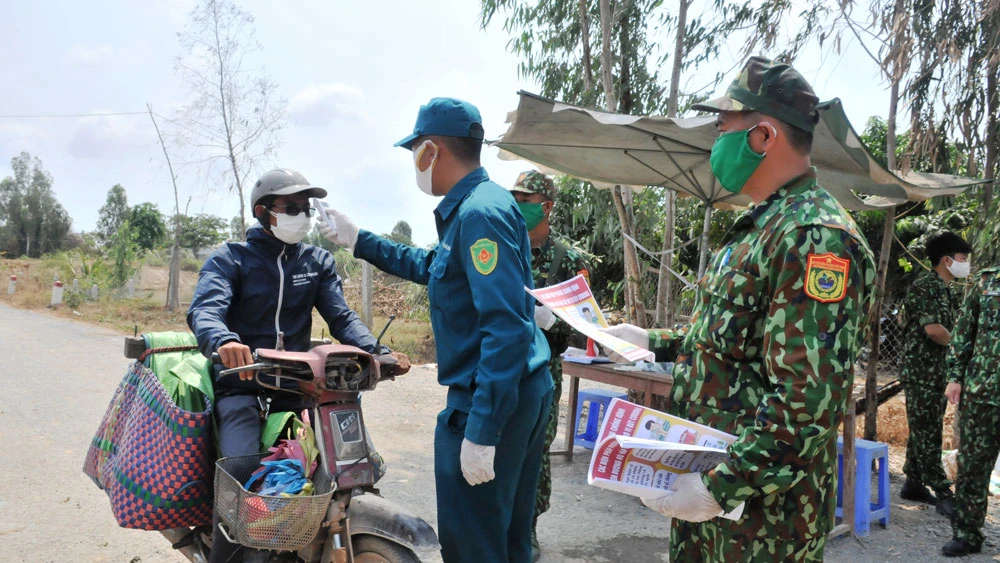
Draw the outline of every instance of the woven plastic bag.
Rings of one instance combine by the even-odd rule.
[[[141,363],[135,361],[119,385],[91,443],[83,469],[101,489],[107,491],[116,521],[122,527],[147,530],[157,530],[209,524],[212,518],[212,486],[214,467],[214,448],[212,440],[212,403],[205,397],[203,412],[193,412],[179,409],[154,373]]]

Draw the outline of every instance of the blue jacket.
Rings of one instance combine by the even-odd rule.
[[[316,308],[329,326],[330,334],[342,343],[356,346],[370,352],[375,350],[376,340],[354,312],[347,306],[332,254],[321,248],[305,244],[288,245],[269,235],[258,225],[248,230],[246,242],[228,243],[210,256],[201,270],[187,318],[188,325],[195,334],[201,352],[208,357],[227,341],[239,341],[254,350],[260,347],[271,348],[276,347],[278,331],[283,332],[285,349],[293,351],[309,350],[312,328],[312,308]],[[233,386],[246,387],[245,383],[237,384],[234,379]]]
[[[439,382],[449,387],[447,403],[449,407],[469,413],[465,436],[478,445],[496,445],[507,420],[518,404],[518,392],[532,392],[540,396],[553,387],[547,365],[551,353],[542,332],[533,322],[534,300],[524,289],[533,287],[530,245],[524,221],[510,192],[489,180],[485,170],[480,168],[465,176],[442,200],[435,211],[439,244],[429,251],[398,244],[366,231],[360,231],[354,254],[391,274],[428,286],[437,357]]]

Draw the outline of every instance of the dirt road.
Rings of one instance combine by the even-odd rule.
[[[81,471],[87,447],[112,393],[128,364],[122,356],[122,335],[107,330],[0,305],[0,386],[0,438],[5,446],[0,462],[0,562],[75,562],[178,563],[183,561],[157,533],[121,529],[115,524],[106,498]],[[539,522],[539,536],[543,549],[542,563],[663,562],[670,522],[640,505],[635,499],[586,486],[587,451],[580,448],[573,464],[556,459],[553,507]],[[431,445],[435,415],[444,404],[444,390],[436,383],[434,366],[419,366],[406,376],[384,384],[365,397],[366,418],[390,471],[379,484],[384,494],[436,524]],[[901,478],[893,478],[893,519],[888,529],[876,527],[867,539],[839,538],[827,545],[827,562],[935,561],[938,548],[951,536],[945,519],[912,503],[900,503],[895,497]],[[986,529],[987,537],[1000,537],[996,522],[996,502],[991,500],[991,516]],[[997,548],[989,545],[980,559],[999,558]]]

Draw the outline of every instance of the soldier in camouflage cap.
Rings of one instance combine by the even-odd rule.
[[[981,551],[984,538],[982,531],[988,506],[988,497],[991,472],[1000,450],[1000,267],[990,267],[980,271],[967,291],[953,334],[948,369],[949,383],[945,391],[948,400],[960,408],[960,437],[955,497],[956,510],[952,519],[953,539],[943,546],[942,553],[946,556],[960,556]]]
[[[750,58],[738,77],[732,83],[724,96],[691,106],[693,110],[712,112],[743,112],[756,111],[779,119],[790,125],[811,133],[819,119],[817,108],[818,98],[806,80],[789,65],[777,63],[763,57],[756,56]]]
[[[511,193],[540,194],[546,201],[555,202],[558,193],[558,188],[554,184],[553,180],[538,170],[531,170],[520,173],[513,186]]]
[[[904,324],[903,363],[900,376],[906,395],[906,411],[909,431],[903,472],[907,477],[899,496],[906,500],[936,504],[937,513],[950,517],[954,511],[953,495],[942,465],[942,425],[946,404],[944,393],[946,382],[945,365],[951,334],[959,307],[951,282],[968,275],[968,259],[971,248],[967,242],[954,233],[946,232],[929,239],[925,245],[932,270],[922,270],[909,286],[903,302]],[[933,496],[927,487],[934,490]]]
[[[552,179],[537,170],[529,170],[519,175],[511,191],[524,217],[532,247],[532,268],[535,287],[540,288],[563,282],[579,274],[589,277],[588,267],[581,251],[568,241],[552,234],[549,219],[558,191]],[[562,383],[561,353],[571,344],[581,346],[580,336],[566,323],[556,318],[550,310],[536,303],[535,318],[537,324],[543,330],[551,351],[549,368],[553,379],[554,391],[545,440],[532,529],[532,561],[537,561],[540,556],[540,548],[535,531],[538,517],[549,508],[552,488],[551,467],[549,451],[557,430]]]
[[[672,486],[674,494],[642,502],[672,519],[670,555],[671,562],[822,561],[827,534],[833,528],[836,497],[838,431],[853,384],[853,367],[874,293],[875,265],[867,242],[848,213],[818,182],[810,157],[817,98],[805,80],[789,66],[753,56],[722,98],[695,107],[718,113],[719,136],[709,157],[713,172],[725,189],[750,196],[755,204],[737,219],[699,284],[694,314],[674,368],[670,413],[737,435],[729,460],[704,473],[680,474]],[[607,331],[648,349],[657,335],[630,325],[620,325]],[[746,503],[741,516],[734,521],[717,517]]]

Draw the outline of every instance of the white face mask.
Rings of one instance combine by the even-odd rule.
[[[970,275],[971,265],[969,261],[962,262],[952,259],[952,263],[947,266],[948,271],[956,278],[963,279]]]
[[[438,155],[437,148],[431,140],[425,140],[420,147],[413,151],[414,166],[416,173],[416,182],[421,191],[433,197],[432,182],[433,169]],[[431,162],[426,169],[421,170],[418,163],[424,151],[431,146],[435,146],[435,151]]]
[[[311,218],[302,212],[294,216],[282,213],[268,212],[276,218],[276,224],[271,227],[271,231],[274,236],[287,244],[296,244],[302,241],[309,232],[311,228]]]

